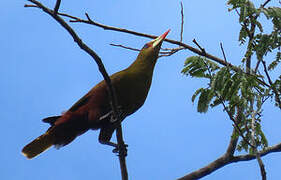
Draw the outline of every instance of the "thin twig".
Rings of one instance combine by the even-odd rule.
[[[168,52],[160,52],[159,58],[163,57],[167,57],[172,55],[183,49],[186,49],[182,47],[178,47],[180,48],[175,48],[172,50]]]
[[[181,29],[180,38],[180,42],[184,41],[183,40],[183,36],[184,26],[184,13],[183,4],[184,3],[180,2],[181,8]]]
[[[170,56],[181,50],[186,49],[183,47],[180,47],[176,48],[162,48],[160,49],[165,51],[161,51],[159,52],[160,56],[159,54],[158,58]],[[130,47],[119,44],[116,44],[110,43],[111,46],[120,47],[126,49],[127,49],[134,51],[138,51],[139,53],[140,49]]]
[[[220,43],[220,47],[223,54],[224,59],[227,64],[227,60],[226,57],[222,43]]]
[[[131,50],[136,51],[140,51],[140,49],[130,47],[119,44],[116,44],[110,43],[111,46],[120,47],[122,48]]]
[[[275,98],[277,102],[280,109],[281,109],[281,103],[280,96],[279,92],[278,92],[273,84],[273,83],[267,69],[266,63],[263,59],[262,62],[264,68],[264,71],[268,80],[268,81],[270,85],[270,89],[271,87],[275,95]]]
[[[24,7],[31,7],[40,8],[36,5],[25,4]]]
[[[256,75],[257,72],[261,61],[259,59],[258,61],[255,68],[254,72]]]
[[[264,5],[263,3],[261,7],[263,8],[272,0],[268,0],[264,2]]]
[[[91,49],[84,43],[76,33],[62,18],[58,16],[50,9],[46,7],[39,2],[35,0],[28,0],[36,5],[45,12],[54,18],[72,37],[79,47],[89,54],[95,61],[97,63],[99,70],[101,73],[108,87],[109,99],[110,97],[111,103],[111,107],[113,111],[114,115],[118,120],[120,123],[116,130],[118,145],[121,147],[125,147],[124,142],[120,133],[122,133],[121,124],[121,119],[119,115],[118,108],[118,104],[115,92],[113,86],[112,86],[110,77],[108,75],[100,57]],[[122,175],[122,180],[127,180],[128,178],[127,169],[125,159],[125,153],[120,151],[119,152],[119,158]],[[24,7],[33,7],[27,5]]]
[[[61,2],[61,0],[57,0],[55,6],[54,11],[54,15],[57,15]]]
[[[196,40],[197,39],[193,39],[193,41],[192,42],[200,49],[203,54],[206,54],[206,52],[204,48],[202,48]]]

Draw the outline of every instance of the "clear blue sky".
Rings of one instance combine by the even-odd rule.
[[[52,148],[31,161],[27,159],[19,153],[24,145],[44,132],[48,128],[47,124],[42,123],[41,119],[48,116],[57,115],[66,110],[89,90],[93,86],[102,79],[96,65],[88,55],[77,47],[68,33],[49,16],[34,8],[23,8],[25,1],[2,1],[0,10],[1,31],[0,92],[1,126],[0,137],[1,143],[0,154],[0,179],[7,180],[33,179],[50,180],[68,179],[66,180],[93,179],[115,180],[120,179],[119,160],[112,152],[112,148],[98,143],[98,131],[89,131],[69,145],[58,150]],[[127,162],[130,179],[139,180],[176,179],[211,162],[224,153],[227,147],[232,129],[232,124],[220,107],[211,110],[206,114],[200,114],[196,112],[196,105],[191,104],[191,96],[198,87],[206,86],[206,82],[184,76],[180,73],[186,57],[194,55],[191,51],[183,51],[171,57],[159,59],[155,69],[151,90],[144,106],[137,112],[123,122],[124,140],[129,144]],[[180,25],[180,1],[147,0],[137,1],[124,0],[120,1],[109,0],[105,1],[88,0],[76,1],[70,1],[62,0],[62,11],[75,16],[84,17],[84,13],[88,12],[92,19],[105,24],[129,29],[150,34],[160,35],[170,28],[169,39],[179,39]],[[222,57],[219,45],[222,41],[228,60],[234,64],[239,64],[243,52],[237,43],[239,26],[235,13],[227,11],[226,1],[214,1],[190,0],[184,2],[185,17],[184,32],[184,42],[191,45],[194,37],[209,53]],[[111,74],[128,66],[137,57],[137,52],[131,51],[110,46],[109,42],[141,48],[149,39],[122,33],[109,31],[83,24],[72,24],[72,26],[89,46],[93,48],[102,58],[107,70]],[[259,167],[256,161],[250,161],[229,165],[204,178],[208,180],[229,179],[246,179],[253,180],[260,179]],[[263,129],[268,138],[270,146],[280,142],[280,112],[269,103],[264,110],[264,116]],[[263,158],[269,180],[278,180],[280,176],[281,154],[275,153]],[[45,0],[41,2],[53,7],[55,1]],[[176,47],[164,42],[163,47]]]

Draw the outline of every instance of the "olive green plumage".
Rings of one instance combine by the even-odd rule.
[[[95,86],[83,97],[77,102],[65,113],[61,116],[54,116],[43,119],[43,122],[48,122],[51,126],[46,132],[24,147],[22,151],[25,156],[29,158],[33,158],[53,145],[60,147],[68,144],[74,140],[78,136],[90,129],[100,129],[99,141],[103,144],[107,144],[116,147],[115,143],[110,142],[111,137],[118,123],[115,119],[113,119],[107,87],[105,81],[102,81]],[[154,67],[157,60],[159,51],[162,43],[169,31],[155,39],[145,44],[145,45],[140,52],[136,60],[127,68],[110,76],[112,85],[114,87],[118,103],[118,107],[121,113],[122,119],[138,110],[143,105],[145,101],[151,85]]]

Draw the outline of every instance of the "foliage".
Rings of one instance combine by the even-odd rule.
[[[223,105],[223,110],[226,111],[230,118],[234,123],[235,127],[239,129],[236,133],[236,137],[241,136],[240,141],[237,147],[238,151],[244,150],[250,153],[255,152],[252,146],[248,144],[252,142],[252,131],[255,135],[255,143],[256,147],[264,148],[268,146],[266,137],[262,130],[261,122],[263,104],[270,98],[275,99],[275,103],[280,109],[281,80],[281,76],[273,82],[266,86],[262,82],[267,75],[267,70],[273,70],[277,67],[281,60],[280,45],[281,47],[281,8],[277,7],[270,7],[266,8],[264,4],[257,8],[250,0],[230,0],[226,3],[230,6],[229,11],[235,10],[239,16],[239,22],[241,26],[238,40],[240,45],[247,44],[245,53],[240,66],[233,69],[227,66],[221,67],[209,59],[199,56],[193,56],[186,59],[182,73],[188,76],[199,78],[207,78],[209,81],[208,86],[197,89],[191,98],[193,103],[198,96],[197,111],[201,113],[206,113],[208,109],[219,105]],[[261,68],[259,64],[265,64],[265,57],[270,53],[275,54],[274,59],[270,61],[269,66],[262,70],[265,74],[257,74]],[[264,33],[263,23],[260,19],[263,14],[272,24],[272,28],[270,33]],[[256,64],[250,71],[246,71],[248,67],[243,68],[245,60],[251,61],[256,56]],[[252,125],[253,119],[255,123],[254,130]],[[253,117],[254,109],[257,113]]]
[[[192,97],[192,101],[193,103],[198,96],[197,111],[202,113],[206,113],[209,107],[214,107],[220,105],[220,104],[224,106],[224,110],[228,112],[234,120],[234,116],[239,114],[239,127],[244,136],[250,139],[251,129],[251,107],[250,102],[255,99],[256,105],[260,110],[261,106],[270,95],[266,89],[259,82],[256,76],[250,76],[242,72],[236,72],[227,67],[220,67],[209,60],[198,56],[188,57],[185,63],[185,67],[182,72],[183,73],[192,77],[207,78],[211,81],[206,88],[200,88],[196,90]],[[256,132],[257,136],[256,137],[257,144],[263,147],[267,147],[268,143],[261,129],[260,122],[259,118],[257,116],[256,121],[257,126]],[[249,150],[248,144],[243,139],[238,146],[238,151],[243,149],[247,151]],[[195,72],[201,72],[199,73],[193,73]],[[236,110],[240,108],[240,111]]]

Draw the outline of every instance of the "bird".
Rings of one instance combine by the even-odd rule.
[[[68,110],[61,115],[57,116],[48,117],[42,120],[43,122],[51,124],[50,125],[46,132],[22,148],[22,154],[29,159],[31,159],[53,146],[59,148],[72,142],[77,137],[83,134],[89,130],[96,130],[100,129],[99,137],[98,139],[100,143],[112,146],[117,148],[117,144],[109,141],[111,138],[114,131],[120,123],[120,122],[116,120],[111,107],[111,100],[109,96],[108,88],[106,82],[103,80],[96,85],[85,95],[79,100]],[[111,83],[115,91],[116,98],[118,103],[118,112],[120,112],[120,117],[122,121],[128,116],[137,111],[144,103],[147,97],[151,84],[155,65],[158,58],[160,49],[163,42],[170,31],[170,29],[155,39],[145,44],[139,53],[135,61],[125,69],[118,72],[110,76]]]

